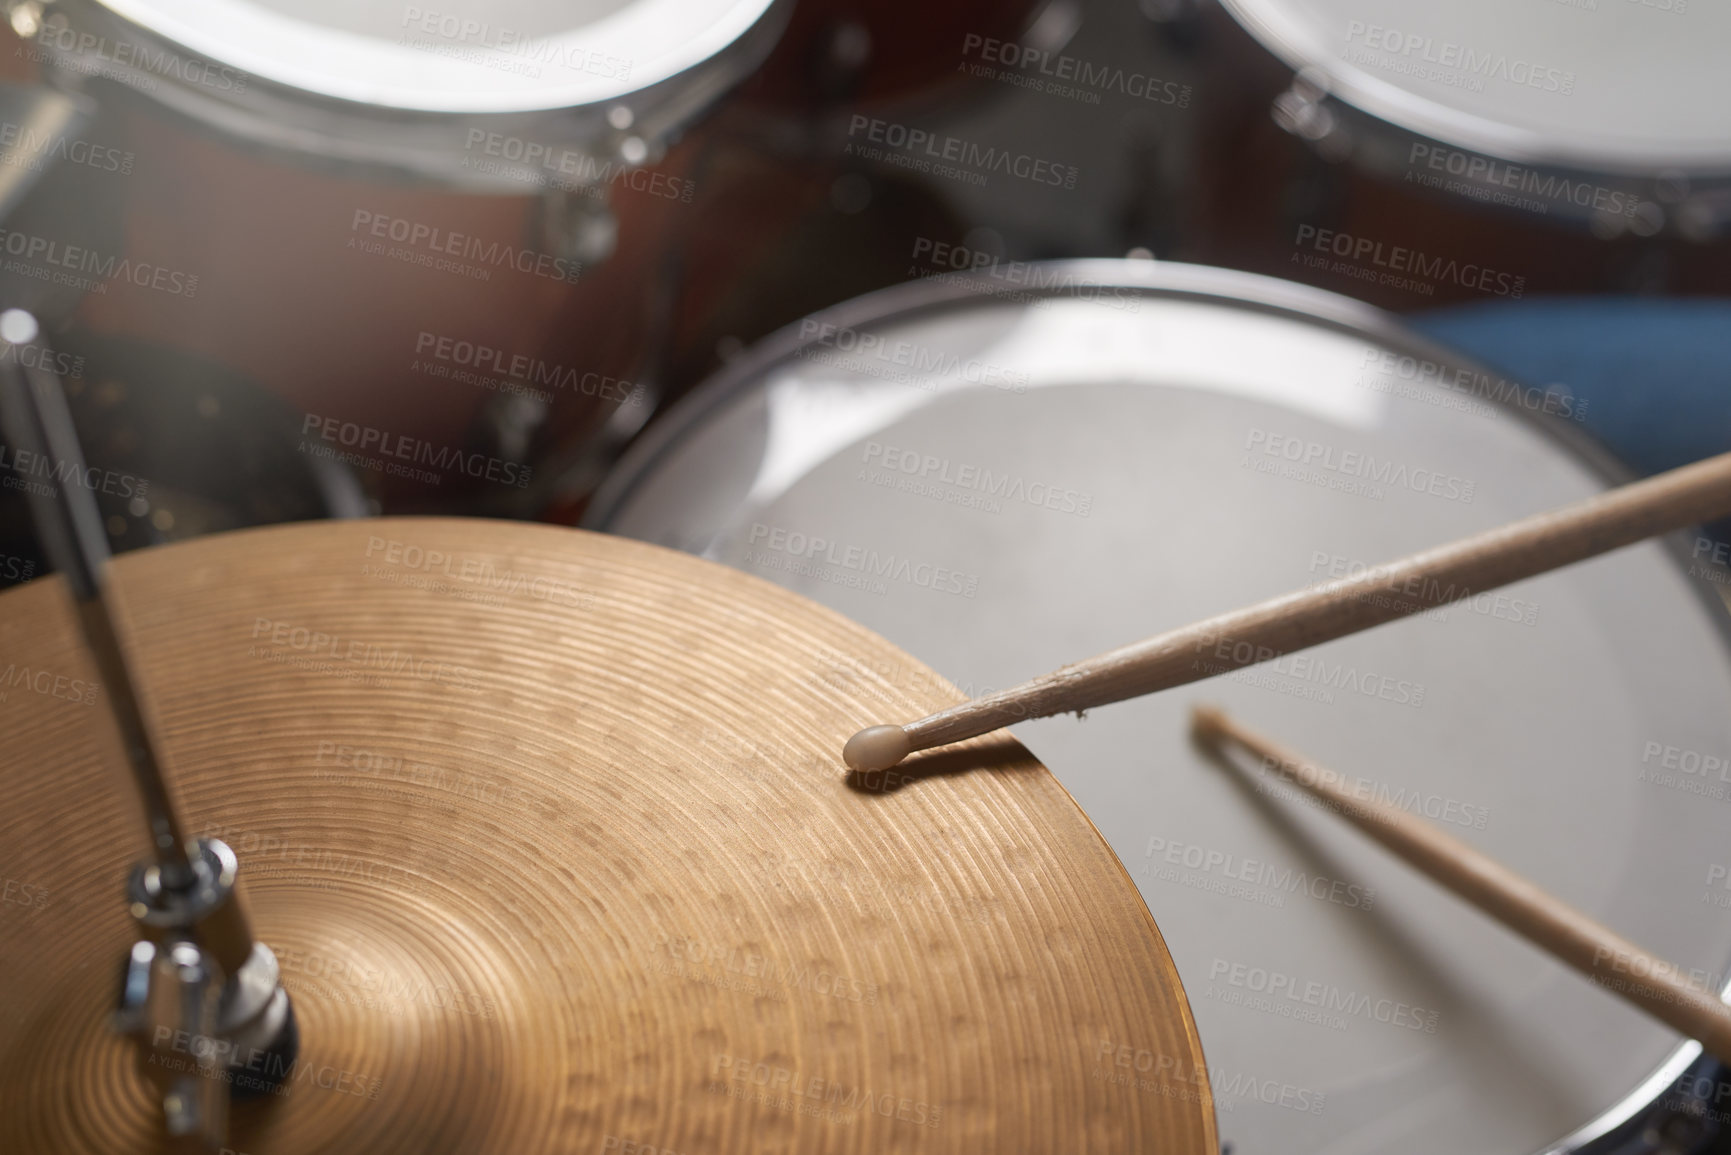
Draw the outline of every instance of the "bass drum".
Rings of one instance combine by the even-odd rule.
[[[1714,1087],[1698,1048],[1515,938],[1292,793],[1224,770],[1187,742],[1189,706],[1213,701],[1353,778],[1356,789],[1429,817],[1614,928],[1722,988],[1731,942],[1724,845],[1731,826],[1731,652],[1711,572],[1681,564],[1674,541],[1655,541],[1225,678],[1089,713],[1016,727],[1107,835],[1166,933],[1199,1024],[1226,1147],[1237,1155],[1682,1150],[1716,1126],[1695,1096]],[[1594,494],[1620,474],[1578,431],[1579,401],[1565,391],[1527,389],[1466,364],[1359,303],[1276,280],[1196,266],[1102,261],[1003,267],[967,280],[902,286],[822,313],[767,340],[682,404],[629,453],[592,505],[588,525],[702,554],[807,595],[880,632],[975,696],[1129,641]],[[825,677],[885,693],[919,674],[835,652]]]

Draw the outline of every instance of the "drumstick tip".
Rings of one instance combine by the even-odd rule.
[[[911,750],[911,739],[900,725],[877,725],[861,730],[848,740],[842,751],[843,760],[853,771],[872,772],[885,770],[899,763]]]
[[[1228,732],[1228,718],[1224,711],[1214,705],[1200,704],[1192,707],[1190,717],[1192,737],[1197,741],[1209,745],[1216,745]]]

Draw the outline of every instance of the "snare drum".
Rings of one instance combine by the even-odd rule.
[[[532,509],[559,489],[552,469],[581,455],[611,418],[632,429],[647,415],[654,390],[642,350],[655,347],[651,281],[696,192],[683,158],[663,156],[679,130],[765,55],[786,18],[789,0],[601,0],[577,7],[531,0],[504,6],[440,0],[389,5],[71,0],[14,17],[52,83],[93,96],[102,113],[89,131],[128,159],[125,173],[87,180],[90,199],[45,243],[80,250],[98,272],[120,264],[163,271],[158,283],[106,283],[85,295],[76,321],[99,333],[162,341],[243,372],[308,413],[313,451],[349,455],[388,507]],[[120,240],[98,239],[116,214],[95,196],[119,185]],[[388,445],[413,447],[407,465],[377,452]]]
[[[1709,1078],[1697,1048],[1490,922],[1291,791],[1216,766],[1187,742],[1187,709],[1212,701],[1351,778],[1353,788],[1425,816],[1721,989],[1730,955],[1731,658],[1717,574],[1658,540],[1216,680],[1016,730],[1065,783],[1118,852],[1166,934],[1197,1017],[1225,1142],[1236,1155],[1440,1154],[1658,1150],[1639,1136],[1703,1134],[1715,1116],[1690,1117]],[[1365,305],[1282,281],[1202,267],[1132,261],[1006,266],[962,282],[903,285],[815,316],[762,343],[653,427],[596,497],[589,524],[712,557],[807,595],[884,634],[973,696],[1124,643],[1600,492],[1620,474],[1579,432],[1579,399],[1502,380],[1410,334]],[[918,675],[835,652],[825,677],[871,689]],[[1084,1041],[1134,1057],[1136,1039],[1090,1039]]]
[[[1446,4],[1353,0],[1223,0],[1228,12],[1296,74],[1291,88],[1274,103],[1276,120],[1323,151],[1408,185],[1538,217],[1589,222],[1600,236],[1651,235],[1667,227],[1695,240],[1716,236],[1731,217],[1731,79],[1723,65],[1723,47],[1731,38],[1731,7],[1699,0],[1540,0],[1513,8],[1496,0],[1468,0]]]

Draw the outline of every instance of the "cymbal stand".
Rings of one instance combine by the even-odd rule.
[[[206,1155],[224,1148],[230,1099],[275,1090],[292,1071],[299,1044],[294,1015],[273,951],[254,937],[238,887],[238,862],[231,848],[216,838],[187,839],[135,689],[138,683],[115,626],[112,601],[105,584],[109,555],[104,527],[66,402],[34,317],[21,309],[0,312],[0,418],[32,506],[33,518],[47,554],[70,587],[85,641],[94,655],[113,719],[143,806],[153,856],[134,866],[126,883],[126,902],[141,931],[126,960],[114,1028],[135,1040],[143,1072],[158,1090],[173,1151],[187,1155]]]

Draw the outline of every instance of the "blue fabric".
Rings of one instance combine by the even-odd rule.
[[[1651,474],[1731,449],[1731,300],[1604,297],[1489,302],[1403,317],[1413,328],[1531,386],[1561,383],[1587,402],[1583,425],[1635,471]]]

